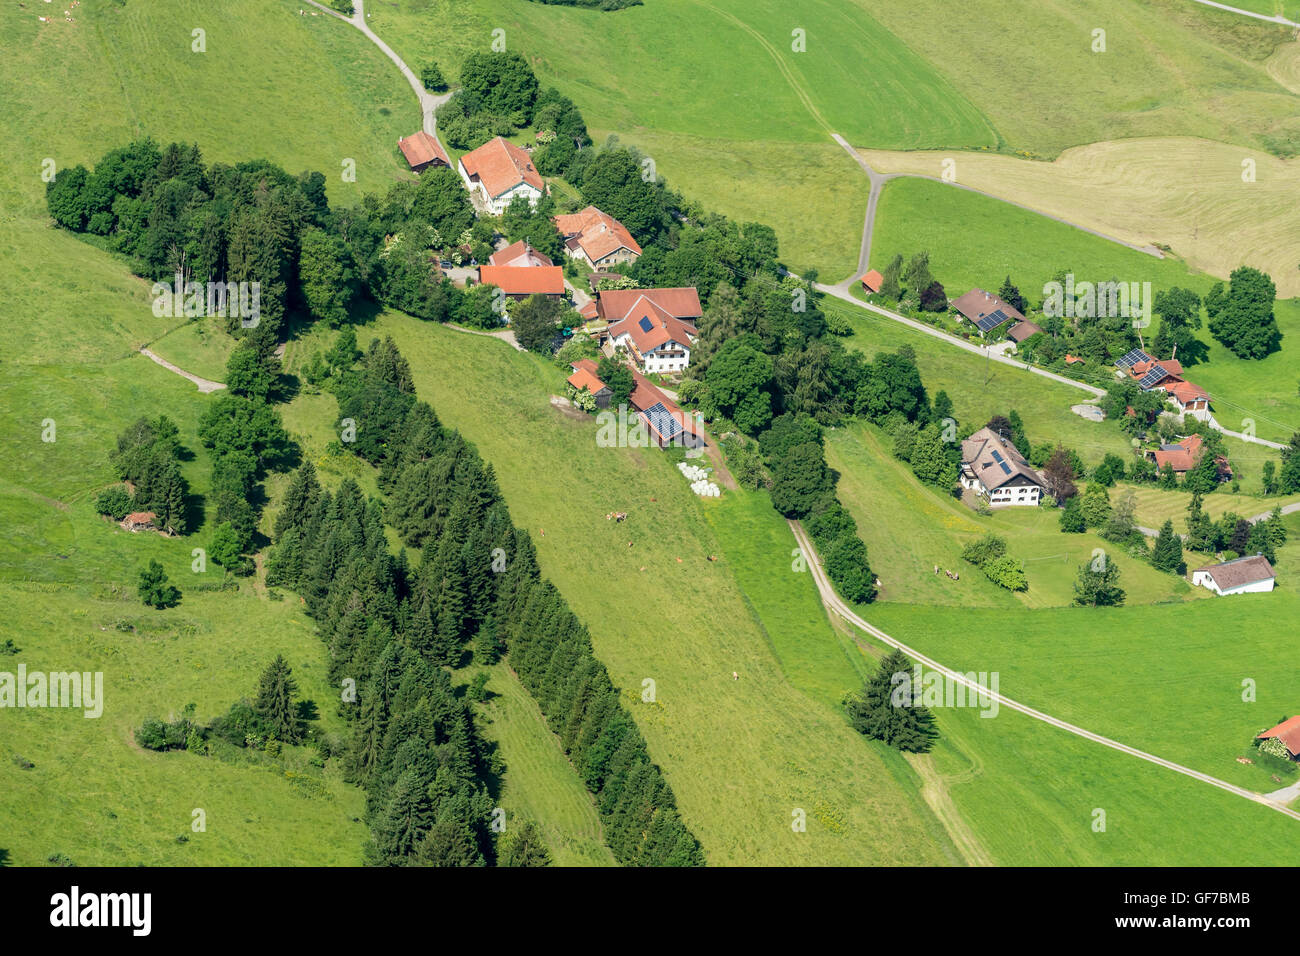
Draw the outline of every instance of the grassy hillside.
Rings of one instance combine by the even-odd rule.
[[[818,609],[812,578],[792,571],[793,536],[764,500],[749,504],[741,491],[709,503],[693,497],[681,475],[658,450],[597,448],[595,421],[563,414],[548,403],[561,389],[564,377],[557,368],[484,336],[468,335],[394,313],[360,333],[391,334],[412,366],[417,390],[492,463],[516,521],[533,536],[542,566],[592,632],[594,648],[609,669],[677,796],[685,821],[700,838],[713,864],[940,863],[957,857],[914,794],[915,783],[886,771],[893,756],[856,736],[832,703],[832,685],[810,697],[801,687],[818,685],[815,666],[801,663],[806,654],[845,654]],[[765,604],[805,626],[786,637],[759,610]],[[761,529],[773,545],[740,559],[731,550]],[[808,832],[795,834],[790,825],[795,808],[808,813]],[[655,681],[655,703],[642,701],[643,680]],[[630,513],[622,525],[604,519],[612,509]]]

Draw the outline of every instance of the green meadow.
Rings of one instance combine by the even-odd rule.
[[[1216,280],[1171,257],[1160,259],[998,200],[929,180],[902,177],[886,184],[878,209],[872,245],[872,263],[882,268],[896,253],[907,258],[922,250],[929,250],[932,270],[952,299],[975,286],[995,291],[1008,274],[1032,302],[1041,301],[1043,286],[1061,271],[1074,273],[1077,281],[1151,282],[1153,294],[1178,285],[1204,295]],[[1282,348],[1261,361],[1240,360],[1212,338],[1204,326],[1198,336],[1208,346],[1207,361],[1187,367],[1187,376],[1210,392],[1217,420],[1234,431],[1246,431],[1251,421],[1258,437],[1284,442],[1300,428],[1300,395],[1293,353],[1300,341],[1300,299],[1283,299],[1274,309],[1283,338]],[[1246,460],[1261,458],[1258,447],[1240,450]]]

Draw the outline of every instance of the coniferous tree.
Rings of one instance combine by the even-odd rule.
[[[290,667],[280,654],[275,659],[262,675],[254,705],[254,711],[278,740],[288,743],[297,743],[301,735],[296,697],[297,689]]]
[[[894,650],[882,661],[877,673],[867,680],[859,694],[846,702],[846,709],[854,729],[865,735],[882,741],[900,750],[910,752],[928,752],[937,734],[933,726],[933,715],[919,702],[919,688],[910,688],[912,672],[910,661],[900,650]],[[906,683],[901,682],[897,675],[905,675]],[[895,693],[909,687],[911,692]]]
[[[1151,560],[1152,566],[1160,570],[1180,574],[1184,573],[1187,568],[1183,558],[1182,541],[1179,535],[1175,532],[1172,520],[1167,520],[1162,527],[1152,549]]]

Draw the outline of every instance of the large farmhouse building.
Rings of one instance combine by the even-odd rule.
[[[698,334],[696,322],[702,314],[697,289],[683,288],[636,290],[608,290],[599,292],[596,301],[596,316],[608,323],[604,335],[614,348],[625,350],[643,372],[673,373],[682,371],[689,365],[691,349]]]
[[[621,222],[593,206],[589,206],[577,213],[555,216],[554,222],[564,241],[567,254],[586,263],[592,270],[602,270],[614,265],[635,262],[641,255],[642,249]]]
[[[628,401],[647,428],[651,437],[660,448],[675,444],[690,448],[703,447],[706,443],[692,416],[685,412],[637,371],[632,370],[635,386]]]
[[[1014,506],[1038,506],[1044,488],[1042,480],[1010,440],[986,427],[976,432],[962,443],[961,486],[985,497],[991,507]]]
[[[1300,758],[1300,716],[1292,716],[1275,726],[1257,735],[1255,739],[1260,740],[1274,738],[1279,739],[1292,759]]]
[[[1227,562],[1195,569],[1192,574],[1193,585],[1204,587],[1221,596],[1248,593],[1271,592],[1275,585],[1275,573],[1269,561],[1260,554],[1238,558]]]
[[[462,156],[458,163],[458,170],[471,194],[476,196],[493,215],[500,215],[515,198],[522,196],[534,207],[546,191],[546,185],[526,151],[500,137],[496,137],[478,148]]]
[[[1168,399],[1178,410],[1180,414],[1189,414],[1198,420],[1208,421],[1210,417],[1210,397],[1204,389],[1185,379],[1183,366],[1175,359],[1156,360],[1142,349],[1133,349],[1116,361],[1119,377],[1126,376],[1136,382],[1143,391],[1164,391]]]

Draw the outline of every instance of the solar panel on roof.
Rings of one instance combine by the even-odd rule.
[[[992,451],[991,456],[1000,467],[1005,474],[1011,474],[1011,469],[998,451]]]
[[[1171,373],[1161,366],[1156,365],[1147,372],[1139,381],[1139,387],[1145,390],[1152,388]]]
[[[1127,369],[1132,367],[1140,362],[1149,362],[1153,359],[1142,348],[1132,349],[1114,363],[1121,368]]]
[[[1010,320],[1010,316],[1005,313],[1000,308],[978,320],[977,327],[981,332],[987,332]]]
[[[647,317],[642,317],[638,323],[643,332],[650,332],[652,328],[652,321]]]
[[[656,403],[646,410],[645,413],[651,424],[660,435],[667,439],[673,438],[683,430],[681,425],[673,414],[667,410],[662,403]]]

